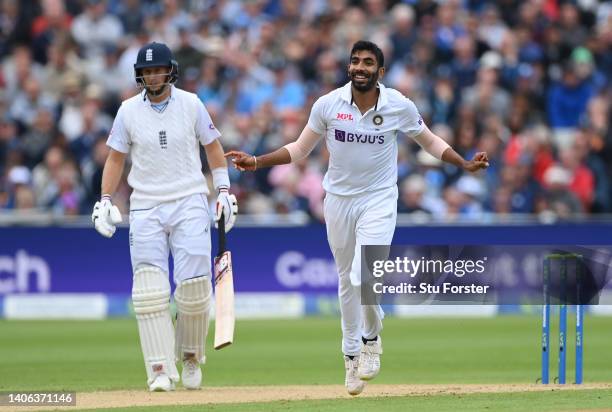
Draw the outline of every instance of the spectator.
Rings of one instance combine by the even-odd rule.
[[[455,2],[446,2],[437,7],[437,21],[438,23],[435,36],[436,40],[436,49],[439,54],[439,58],[441,62],[445,63],[449,62],[452,57],[452,54],[455,41],[466,34],[466,30],[462,25],[458,23],[458,11]]]
[[[18,206],[21,207],[20,203],[21,199],[18,200],[19,193],[23,187],[29,189],[31,182],[31,172],[26,166],[20,165],[16,165],[9,170],[7,176],[7,187],[8,187],[5,207],[9,209],[16,209]]]
[[[70,161],[65,161],[60,167],[54,182],[57,188],[57,196],[53,199],[50,207],[54,214],[61,215],[77,215],[81,214],[81,203],[83,199],[84,192],[79,181],[79,177],[76,165]]]
[[[505,120],[507,118],[510,108],[510,98],[507,92],[502,89],[499,85],[499,71],[502,66],[502,57],[496,52],[491,51],[486,53],[481,57],[477,74],[477,80],[474,86],[469,87],[464,90],[462,96],[462,100],[463,104],[467,105],[480,114],[494,114]]]
[[[47,150],[56,137],[56,130],[53,112],[49,107],[39,107],[36,113],[32,124],[28,131],[23,137],[21,143],[21,149],[24,155],[25,164],[29,167],[32,168],[42,160]]]
[[[394,62],[401,61],[407,56],[409,56],[416,39],[416,31],[414,27],[415,14],[411,6],[401,3],[395,5],[390,12],[393,22],[393,28],[390,36],[390,40],[393,52],[392,53],[389,60],[389,66],[392,66]]]
[[[105,94],[107,94],[107,100],[110,100],[117,109],[120,101],[119,97],[124,90],[132,90],[134,83],[134,77],[132,72],[128,77],[121,69],[119,62],[120,52],[118,48],[112,45],[106,45],[104,52],[104,59],[103,66],[99,72],[90,71],[89,81],[100,86]]]
[[[14,210],[19,213],[23,213],[25,212],[32,211],[36,207],[34,194],[32,190],[29,186],[25,185],[18,185],[15,189],[15,197]]]
[[[538,213],[544,213],[549,212],[556,216],[563,219],[567,219],[577,215],[583,214],[583,209],[580,201],[572,192],[567,190],[572,178],[570,172],[560,166],[553,166],[546,171],[545,178],[546,191],[538,208]]]
[[[203,54],[193,46],[192,35],[192,30],[190,25],[186,25],[182,26],[179,26],[178,32],[179,36],[179,42],[174,55],[182,70],[186,71],[190,69],[199,69],[203,58]]]
[[[569,148],[563,148],[559,154],[560,164],[570,175],[570,180],[568,185],[568,189],[575,194],[582,204],[582,209],[589,212],[594,198],[595,180],[592,172],[583,162],[586,155],[584,150],[585,146],[574,143],[573,147]]]
[[[16,95],[10,108],[10,114],[12,118],[22,124],[22,126],[28,128],[32,126],[38,110],[42,107],[52,108],[55,104],[54,99],[47,93],[42,90],[40,83],[35,77],[30,77],[25,81],[23,90]]]
[[[499,12],[494,3],[489,3],[484,9],[481,15],[481,20],[478,32],[481,40],[487,43],[490,48],[496,50],[500,50],[504,39],[508,31],[508,30],[504,22],[500,19]]]
[[[72,139],[69,143],[70,150],[78,162],[81,163],[90,156],[94,144],[98,137],[104,135],[108,135],[112,126],[112,119],[101,111],[102,88],[94,84],[90,84],[85,91],[84,101],[80,110],[81,122],[82,120],[81,129],[76,138]]]
[[[455,86],[458,92],[461,92],[466,87],[471,86],[475,83],[478,66],[478,62],[475,56],[475,44],[473,38],[467,35],[459,37],[455,40],[453,51],[454,51],[454,57],[451,63],[452,76],[455,81]]]
[[[563,68],[562,77],[560,82],[555,82],[551,87],[548,96],[548,102],[547,106],[549,122],[552,128],[576,128],[579,124],[581,119],[594,92],[592,85],[578,77],[575,65],[571,63],[566,63]]]
[[[121,23],[126,35],[133,35],[137,34],[144,24],[145,12],[140,0],[122,0],[117,11],[117,15]]]
[[[416,219],[429,219],[434,211],[441,211],[444,207],[443,203],[439,197],[426,197],[426,181],[420,174],[413,174],[403,181],[400,188],[400,200],[398,206],[398,213],[412,213]]]
[[[85,11],[75,18],[74,22],[71,29],[73,36],[79,45],[84,56],[90,59],[103,58],[105,44],[117,44],[123,34],[123,27],[120,20],[115,16],[107,13],[106,6],[106,0],[87,0]]]
[[[75,139],[79,136],[83,129],[82,102],[83,104],[82,87],[82,78],[75,73],[67,72],[63,78],[62,99],[62,109],[61,116],[58,123],[59,130],[62,134],[69,142]]]
[[[41,2],[43,14],[33,21],[31,30],[32,42],[32,48],[35,60],[45,65],[48,59],[47,51],[49,47],[57,38],[62,36],[69,32],[72,22],[72,16],[67,13],[63,0],[44,0]]]
[[[86,71],[84,63],[78,55],[73,42],[69,37],[56,37],[47,50],[47,62],[42,71],[42,82],[45,86],[45,89],[56,102],[61,99],[63,88],[63,79],[68,72],[80,77],[84,75]]]
[[[36,200],[37,205],[41,207],[48,207],[51,203],[51,201],[56,195],[57,190],[53,183],[57,177],[61,166],[66,160],[66,154],[61,146],[51,146],[45,154],[44,160],[33,169],[32,178],[32,187]]]
[[[481,219],[483,214],[482,201],[485,195],[483,183],[476,177],[469,175],[465,175],[458,180],[455,186],[457,191],[462,194],[461,206],[459,211],[465,219],[474,220]]]
[[[19,9],[17,0],[4,0],[0,5],[0,55],[6,55],[15,41],[18,18]]]
[[[0,119],[0,177],[7,171],[4,169],[8,163],[9,153],[19,149],[20,142],[18,137],[16,123],[7,115],[6,115]]]

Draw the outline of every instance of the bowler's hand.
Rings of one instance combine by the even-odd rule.
[[[117,206],[112,205],[110,197],[104,197],[95,204],[92,215],[92,221],[96,230],[103,236],[108,238],[112,237],[116,230],[116,225],[122,221],[122,216]]]
[[[472,160],[468,161],[467,160],[463,166],[463,169],[469,172],[475,172],[481,169],[485,169],[489,167],[489,160],[486,152],[479,152],[474,155]]]
[[[224,155],[226,158],[230,158],[235,168],[241,171],[255,171],[257,167],[255,156],[248,154],[244,152],[232,150],[228,152]]]
[[[229,193],[226,188],[221,188],[218,195],[216,204],[215,223],[215,227],[218,227],[218,223],[223,213],[225,224],[225,233],[229,232],[233,226],[235,222],[238,211],[237,201],[235,195]]]

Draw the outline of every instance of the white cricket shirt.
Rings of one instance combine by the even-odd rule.
[[[132,210],[151,208],[163,202],[174,200],[196,193],[208,194],[208,188],[203,174],[199,151],[199,144],[206,145],[221,137],[204,105],[196,95],[172,86],[170,99],[166,108],[160,113],[153,109],[149,100],[144,98],[144,92],[124,101],[121,106],[114,121],[107,145],[117,151],[131,154],[132,166],[128,178],[128,183],[133,189],[130,201]]]
[[[324,134],[330,155],[329,166],[323,182],[324,189],[329,193],[348,196],[390,187],[397,184],[398,130],[413,138],[424,130],[425,125],[413,102],[394,89],[378,84],[380,91],[377,103],[363,115],[352,100],[351,82],[319,98],[313,105],[308,123],[309,127],[318,134]]]

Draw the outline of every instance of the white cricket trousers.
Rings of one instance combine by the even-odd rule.
[[[172,201],[162,203],[153,208],[142,210],[130,210],[130,251],[133,270],[142,265],[152,265],[161,268],[165,273],[169,273],[169,254],[172,253],[174,268],[174,281],[176,285],[187,279],[200,276],[211,276],[211,240],[210,235],[211,217],[206,196],[202,194],[194,194]]]
[[[378,335],[382,329],[382,321],[384,314],[380,305],[361,305],[361,245],[391,245],[396,223],[398,191],[396,186],[353,196],[339,196],[327,192],[324,202],[324,212],[328,241],[335,261],[339,276],[339,284],[338,291],[341,311],[342,337],[342,350],[345,355],[359,355],[362,342],[361,338],[371,339]]]

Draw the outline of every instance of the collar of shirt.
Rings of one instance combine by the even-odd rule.
[[[376,105],[376,110],[380,110],[388,101],[388,97],[387,93],[386,88],[381,82],[377,82],[377,87],[379,90],[379,94],[378,101]],[[340,96],[342,100],[346,101],[350,105],[354,104],[353,103],[351,83],[350,81],[345,85],[343,86],[341,92]]]
[[[164,111],[168,105],[170,101],[170,96],[164,100],[160,102],[156,103],[151,102],[150,104],[152,108],[156,111],[160,113]]]

